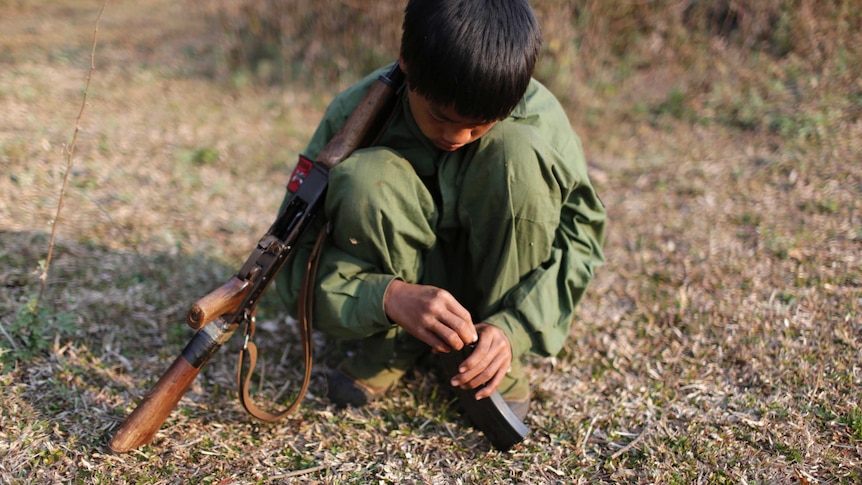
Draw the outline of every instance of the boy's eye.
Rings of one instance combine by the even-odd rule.
[[[431,111],[430,114],[431,118],[436,122],[443,123],[447,122],[448,120],[438,113]]]

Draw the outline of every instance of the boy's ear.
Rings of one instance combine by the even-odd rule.
[[[399,64],[400,69],[405,75],[409,72],[408,71],[406,63],[403,59],[403,57],[399,56],[398,62]]]

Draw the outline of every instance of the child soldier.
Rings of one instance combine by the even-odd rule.
[[[530,405],[529,381],[521,361],[526,353],[549,357],[561,351],[577,305],[603,258],[605,211],[589,180],[581,145],[556,97],[531,77],[543,39],[528,0],[410,0],[405,11],[399,63],[407,78],[394,114],[375,146],[358,151],[330,171],[324,216],[331,228],[322,253],[314,298],[314,326],[334,338],[359,340],[358,348],[328,374],[328,396],[335,404],[361,406],[390,389],[421,356],[431,350],[445,353],[476,343],[473,353],[464,360],[450,384],[466,389],[478,389],[477,400],[498,390],[517,416],[523,419]],[[339,128],[373,82],[389,67],[372,74],[334,99],[303,155],[312,161]],[[310,245],[316,230],[312,227],[302,248],[280,274],[276,285],[293,315]]]

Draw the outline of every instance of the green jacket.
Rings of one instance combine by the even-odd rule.
[[[387,286],[394,278],[441,287],[451,292],[472,314],[475,322],[487,322],[502,329],[509,339],[515,356],[530,352],[545,356],[558,354],[567,336],[578,304],[603,259],[605,211],[590,182],[581,144],[556,98],[534,79],[520,103],[509,117],[497,123],[482,139],[454,152],[441,152],[422,134],[411,115],[405,89],[393,118],[378,144],[389,150],[357,153],[365,167],[374,166],[374,175],[395,180],[390,190],[401,191],[421,182],[433,201],[434,209],[392,216],[394,229],[409,219],[427,217],[429,229],[416,262],[394,263],[395,268],[381,268],[379,263],[356,263],[364,256],[339,252],[353,250],[338,242],[336,228],[315,299],[316,319],[330,320],[318,326],[336,337],[361,337],[393,328],[383,310],[382,299]],[[333,136],[374,81],[389,68],[375,72],[334,98],[303,155],[312,160]],[[278,276],[279,292],[294,306],[306,255],[301,250],[293,264]],[[349,159],[333,169],[326,206],[329,219],[337,219],[337,200],[344,191],[333,189],[334,180],[346,187],[353,174]],[[415,174],[391,171],[384,157],[404,158]],[[361,204],[347,200],[341,207]],[[393,203],[392,211],[398,213],[402,208]]]

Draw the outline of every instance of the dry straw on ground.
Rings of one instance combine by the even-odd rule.
[[[341,17],[321,17],[316,25],[330,36],[305,35],[303,47],[319,42],[312,65],[303,65],[289,34],[281,34],[278,65],[227,62],[243,19],[218,25],[218,13],[237,3],[168,2],[161,0],[109,4],[100,25],[96,65],[44,300],[33,316],[26,308],[38,289],[39,261],[44,258],[65,164],[63,157],[87,76],[93,29],[101,2],[0,1],[0,322],[5,335],[0,336],[0,483],[858,483],[862,478],[862,263],[862,83],[862,16],[851,1],[727,2],[535,2],[548,39],[539,76],[563,98],[574,126],[583,137],[594,179],[610,214],[607,261],[583,304],[564,350],[557,358],[533,360],[534,401],[529,438],[510,453],[497,453],[448,406],[449,396],[429,369],[416,371],[387,400],[359,410],[337,410],[327,403],[321,371],[329,343],[320,340],[312,389],[298,414],[274,426],[252,421],[234,398],[234,341],[204,371],[150,446],[122,455],[109,455],[105,446],[113,431],[190,337],[181,320],[191,303],[231,276],[271,221],[293,162],[333,94],[357,75],[349,64],[387,59],[385,51],[360,60],[345,46],[358,26],[389,15],[362,1],[339,2]],[[298,338],[290,325],[273,315],[261,327],[259,340],[266,354],[264,399],[299,374]],[[295,14],[314,15],[318,6]]]

